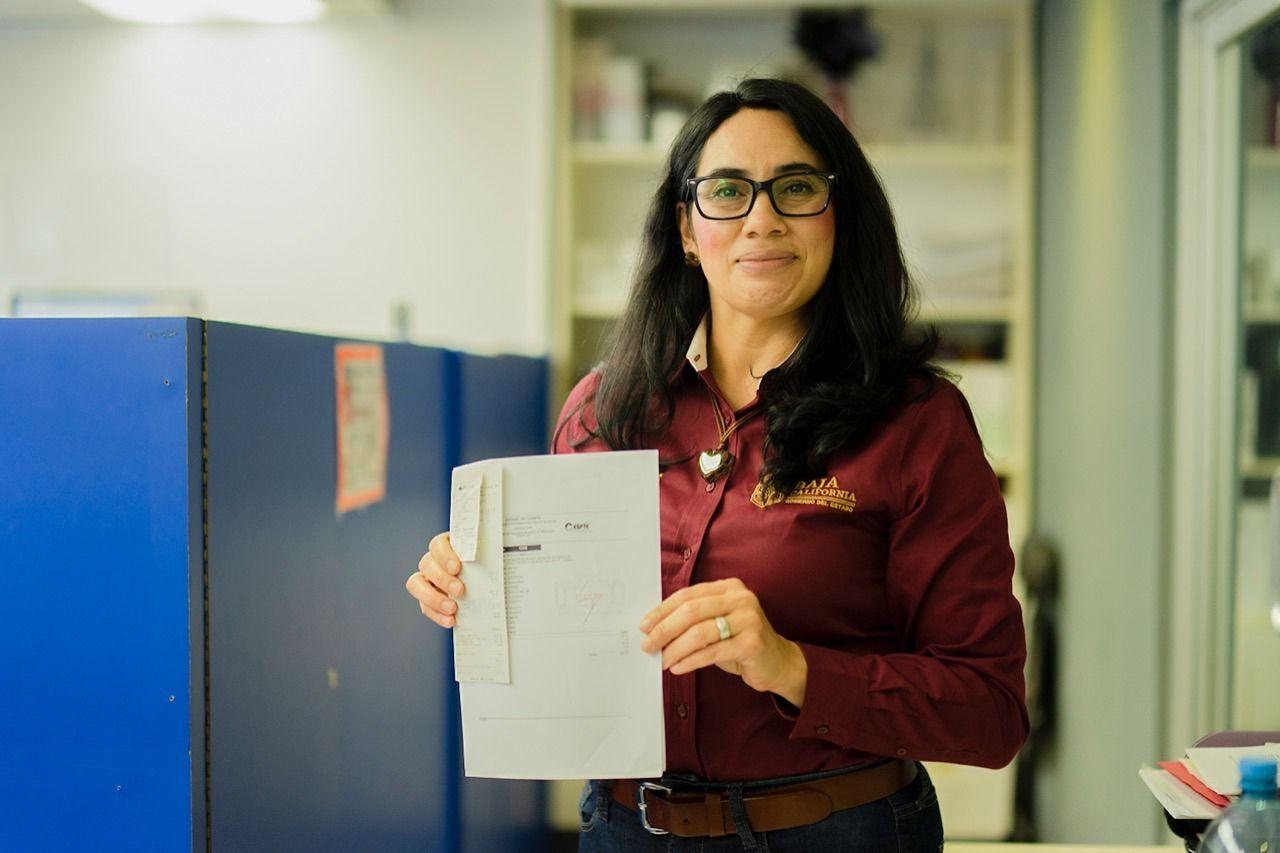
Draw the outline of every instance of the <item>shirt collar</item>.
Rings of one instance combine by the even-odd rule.
[[[708,344],[707,340],[709,312],[704,312],[694,332],[686,354],[686,359],[690,366],[698,373],[704,372],[709,367]],[[799,340],[783,361],[783,363],[792,356],[799,347]],[[763,378],[763,376],[755,381],[757,390]]]
[[[686,359],[696,372],[702,373],[708,366],[707,337],[709,312],[704,312],[694,333],[686,354]]]

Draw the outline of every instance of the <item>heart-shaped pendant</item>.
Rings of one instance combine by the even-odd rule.
[[[703,450],[699,457],[699,466],[700,472],[704,479],[710,482],[714,481],[726,471],[732,461],[732,455],[725,449]]]

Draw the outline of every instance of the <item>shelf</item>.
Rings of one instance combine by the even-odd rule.
[[[1280,172],[1280,147],[1264,146],[1251,146],[1246,149],[1246,165],[1248,169]]]
[[[1240,476],[1244,479],[1255,479],[1268,480],[1272,478],[1276,470],[1280,468],[1280,457],[1263,457],[1246,462],[1241,461],[1240,470]]]
[[[625,292],[616,294],[579,294],[574,298],[573,307],[573,315],[577,318],[600,320],[613,320],[620,316],[625,306],[626,298]]]
[[[924,296],[921,300],[918,322],[933,323],[995,323],[1002,324],[1010,322],[1014,315],[1011,301],[1006,298],[950,298],[930,299]]]
[[[1243,319],[1246,324],[1280,324],[1280,306],[1253,306],[1245,305],[1243,312]]]
[[[586,166],[603,166],[637,168],[659,168],[663,163],[667,153],[665,149],[651,142],[631,143],[627,144],[598,141],[576,141],[573,145],[573,160],[575,164]]]
[[[975,323],[1006,324],[1011,322],[1012,310],[1008,300],[991,300],[976,299],[968,301],[957,300],[921,305],[918,323]],[[580,294],[574,299],[573,314],[578,317],[597,319],[613,319],[620,315],[625,305],[626,294],[610,295]]]
[[[790,11],[796,7],[794,0],[558,0],[559,7],[577,12],[612,12],[629,11],[664,14],[687,14],[693,12],[710,12],[739,13],[757,11]],[[877,0],[876,8],[908,10],[926,9],[934,16],[970,17],[976,14],[994,14],[1010,11],[1019,11],[1025,7],[1027,0],[968,0],[963,4],[943,4],[933,0]],[[836,7],[847,8],[848,0],[812,0],[802,5],[814,8]]]
[[[1001,145],[971,145],[944,143],[913,143],[909,144],[871,144],[865,147],[865,153],[874,167],[881,172],[895,172],[913,170],[940,170],[964,174],[1008,170],[1016,163],[1016,152],[1012,147]],[[574,163],[581,166],[640,168],[659,168],[665,161],[667,148],[650,142],[618,143],[590,140],[574,141],[572,154]]]
[[[877,170],[884,171],[917,170],[922,169],[966,173],[1009,170],[1016,164],[1016,152],[1011,146],[999,145],[975,145],[944,143],[913,143],[909,144],[868,144],[864,150],[869,160]]]
[[[929,323],[975,323],[1006,324],[1012,321],[1013,314],[1012,307],[1008,299],[948,299],[922,302],[918,322]],[[613,294],[577,294],[573,304],[573,314],[577,317],[593,319],[613,319],[620,315],[625,305],[626,293]]]
[[[1014,463],[1007,461],[997,461],[993,460],[988,457],[988,461],[997,477],[1004,480],[1014,479],[1019,476],[1018,471]]]

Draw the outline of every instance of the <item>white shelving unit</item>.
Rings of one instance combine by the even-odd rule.
[[[1280,147],[1250,145],[1245,148],[1242,179],[1243,240],[1241,272],[1244,278],[1241,314],[1242,330],[1247,350],[1249,339],[1258,334],[1272,334],[1280,328],[1280,246],[1276,245],[1274,237],[1280,226]],[[1256,491],[1265,488],[1280,463],[1280,457],[1257,456],[1259,407],[1276,405],[1277,400],[1260,392],[1256,377],[1242,374],[1241,399],[1239,477]]]
[[[1280,468],[1280,457],[1263,457],[1265,458],[1254,459],[1241,463],[1241,474],[1246,478],[1268,480],[1272,478],[1276,470]]]
[[[1249,325],[1280,324],[1280,305],[1254,306],[1246,305],[1244,312],[1244,322]]]
[[[1029,0],[886,0],[870,3],[871,25],[885,37],[882,54],[862,68],[847,89],[855,134],[887,187],[907,256],[921,286],[920,322],[940,325],[946,367],[956,372],[974,409],[1006,496],[1015,553],[1029,531],[1033,514],[1033,150],[1032,57],[1034,4]],[[555,249],[553,303],[556,382],[562,394],[595,362],[603,336],[622,309],[646,206],[656,188],[667,152],[665,146],[645,139],[622,142],[580,137],[574,115],[576,45],[584,39],[607,39],[615,54],[642,58],[654,93],[684,95],[691,107],[728,79],[779,74],[819,87],[820,79],[791,43],[791,27],[798,8],[848,7],[849,3],[784,3],[767,0],[698,0],[692,4],[651,0],[559,0],[557,16]],[[939,788],[949,838],[1002,838],[1012,821],[1012,772],[933,764],[930,769]],[[922,101],[903,81],[913,79],[916,86],[932,86],[939,110],[916,124],[903,105]],[[934,274],[965,253],[999,261],[950,279]],[[577,788],[558,790],[552,801],[567,804],[552,818],[568,829]],[[927,41],[939,66],[936,80],[911,70],[920,65]],[[972,78],[974,68],[985,69],[986,77]]]
[[[1246,152],[1246,166],[1251,171],[1269,171],[1280,173],[1280,147],[1250,146]]]

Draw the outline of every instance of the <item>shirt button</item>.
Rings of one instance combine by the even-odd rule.
[[[901,748],[901,747],[896,750],[896,754],[899,756],[906,756],[909,751],[905,748]]]
[[[710,493],[714,490],[715,486],[715,482],[708,482],[705,488],[706,492]]]
[[[685,562],[691,558],[692,552],[690,548],[687,547],[683,549],[682,555]]]
[[[688,710],[685,704],[682,703],[677,706],[677,712],[680,718],[683,719],[687,718],[688,714]]]
[[[829,727],[826,725],[820,725],[816,727],[816,733],[820,735],[825,735],[829,733]]]

